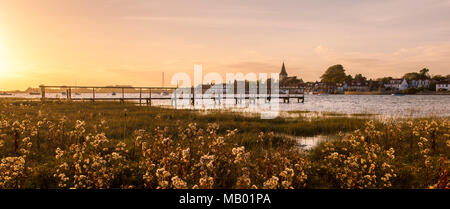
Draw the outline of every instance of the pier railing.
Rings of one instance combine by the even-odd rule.
[[[51,98],[46,96],[47,90],[50,89],[65,89],[65,92],[60,92],[68,101],[75,100],[89,100],[93,102],[98,101],[117,101],[124,102],[127,100],[139,101],[139,104],[143,104],[143,100],[148,106],[152,106],[152,100],[171,100],[176,106],[176,101],[180,99],[187,99],[179,94],[177,96],[177,89],[182,89],[175,87],[143,87],[121,86],[52,86],[40,85],[41,93],[41,101],[60,99],[62,98]],[[289,88],[286,94],[282,94],[274,95],[270,94],[263,95],[259,94],[253,95],[246,93],[239,95],[235,90],[234,94],[229,95],[225,94],[218,95],[211,97],[204,97],[203,93],[195,94],[194,87],[189,88],[184,88],[184,90],[190,90],[189,98],[191,105],[195,105],[195,101],[198,100],[210,99],[211,100],[221,102],[220,100],[234,99],[236,104],[241,103],[246,100],[252,102],[256,99],[263,99],[270,102],[275,97],[284,103],[290,103],[290,99],[297,99],[297,102],[302,103],[304,102],[304,93],[291,94]],[[101,89],[106,89],[110,90],[114,89],[120,91],[121,95],[120,97],[98,97],[99,93],[95,91]],[[73,97],[73,93],[72,90],[76,90],[85,92],[91,92],[92,96],[87,98],[83,97]],[[125,93],[130,90],[134,93],[139,93],[139,96],[131,97],[125,97]],[[159,96],[151,94],[154,93],[166,93],[167,95]],[[169,92],[173,93],[168,98]],[[78,95],[78,92],[74,93]]]
[[[55,99],[60,99],[58,98],[50,98],[46,96],[47,89],[65,89],[65,92],[60,92],[65,96],[67,100],[90,100],[94,102],[102,100],[103,101],[111,100],[114,101],[119,101],[123,102],[127,100],[139,100],[139,104],[142,104],[142,101],[146,101],[147,105],[151,105],[152,100],[163,100],[172,99],[169,97],[158,97],[152,96],[152,93],[158,93],[172,91],[174,92],[177,88],[175,87],[143,87],[121,86],[52,86],[40,85],[41,93],[41,100],[43,101]],[[101,89],[106,90],[104,89],[112,90],[112,89],[116,90],[121,91],[121,97],[99,97],[95,94],[100,94],[95,91]],[[73,97],[72,90],[85,90],[89,89],[93,96],[89,98],[81,98]],[[126,90],[138,91],[139,95],[138,97],[125,97]],[[145,97],[145,94],[148,94],[148,97]]]

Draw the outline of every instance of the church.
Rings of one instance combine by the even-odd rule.
[[[284,62],[283,62],[280,74],[279,73],[279,77],[280,89],[300,89],[303,83],[303,81],[302,79],[298,79],[297,76],[293,76],[289,77],[287,72],[286,69]]]

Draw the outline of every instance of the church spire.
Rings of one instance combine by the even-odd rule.
[[[288,75],[286,71],[284,62],[283,61],[282,68],[280,74],[280,75],[285,76],[287,76]]]
[[[286,71],[284,61],[283,62],[281,71],[279,75],[279,80],[282,81],[286,79],[288,75]]]

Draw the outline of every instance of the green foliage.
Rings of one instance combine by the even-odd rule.
[[[429,69],[425,68],[424,68],[418,72],[416,72],[406,73],[403,77],[404,79],[409,80],[424,80],[429,79],[431,78],[429,74]]]
[[[432,79],[439,82],[439,81],[443,81],[447,79],[445,76],[440,75],[436,75],[432,77]]]
[[[404,90],[401,92],[404,94],[415,94],[419,92],[421,90],[414,88],[408,88]]]
[[[335,83],[342,82],[347,78],[344,67],[342,65],[338,64],[339,65],[334,65],[329,67],[323,75],[321,76],[322,82],[329,83]]]
[[[382,81],[383,83],[387,83],[393,79],[392,77],[384,77],[376,79],[378,81]]]
[[[360,82],[361,83],[367,81],[367,78],[365,77],[361,74],[356,74],[354,80],[356,82]]]

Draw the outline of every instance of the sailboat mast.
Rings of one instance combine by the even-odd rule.
[[[164,87],[164,72],[162,72],[162,87]]]

